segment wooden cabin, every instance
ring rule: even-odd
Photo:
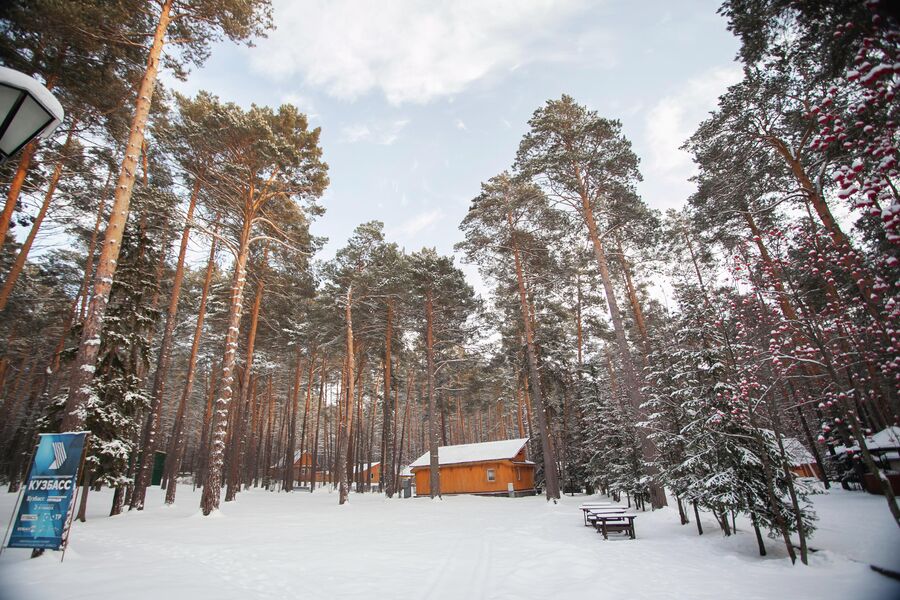
[[[891,426],[865,438],[867,447],[875,460],[876,464],[881,468],[886,471],[900,472],[900,427],[895,426]]]
[[[889,482],[894,493],[900,496],[900,427],[891,426],[874,434],[865,436],[865,442],[869,452],[881,473],[877,474],[868,472],[863,475],[863,486],[870,494],[883,494],[879,480],[880,475],[886,477]],[[839,455],[847,455],[858,456],[860,449],[858,441],[848,448],[842,445],[835,447],[835,452]]]
[[[311,453],[296,451],[294,456],[293,471],[294,482],[309,481],[311,474],[312,458]]]
[[[799,477],[820,478],[821,474],[819,466],[816,462],[814,456],[804,444],[799,440],[795,438],[782,435],[781,440],[789,465],[789,469],[795,477]],[[775,432],[769,429],[760,429],[763,435],[773,452],[780,452]]]
[[[515,496],[533,495],[535,491],[534,478],[536,464],[526,459],[527,438],[478,443],[439,447],[438,454],[441,488],[441,494],[508,495],[510,483]],[[409,465],[415,481],[416,496],[430,496],[430,452],[427,452]]]
[[[297,451],[294,453],[293,473],[294,483],[309,483],[312,475],[312,457],[311,453],[305,452]],[[316,482],[331,482],[330,474],[320,463],[316,471]],[[270,470],[271,475],[275,477],[280,477],[282,471],[283,459],[280,459]]]
[[[380,462],[373,462],[375,463],[362,464],[358,465],[353,480],[357,482],[361,480],[364,485],[377,486],[380,478],[381,464]]]
[[[819,478],[821,475],[819,467],[810,451],[798,439],[784,436],[782,439],[787,457],[790,464],[789,466],[790,470],[796,477],[802,477]]]

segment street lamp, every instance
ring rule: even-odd
[[[23,73],[4,67],[0,67],[0,164],[5,162],[35,137],[47,138],[63,120],[64,112],[59,102],[45,86]]]

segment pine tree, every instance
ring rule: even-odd
[[[82,338],[73,368],[63,428],[69,430],[80,428],[84,417],[83,405],[87,401],[92,373],[97,357],[98,342],[102,332],[102,323],[115,271],[123,233],[126,224],[139,158],[144,146],[144,135],[165,40],[171,23],[175,39],[180,47],[179,57],[186,62],[201,62],[207,52],[208,43],[223,34],[234,40],[242,40],[264,32],[270,24],[269,4],[264,0],[220,2],[211,0],[162,0],[152,44],[148,55],[147,66],[138,89],[136,103],[103,245],[94,279],[94,288],[89,309],[82,330]],[[173,61],[177,67],[185,64]]]
[[[534,234],[521,230],[530,227],[537,229],[549,226],[554,228],[554,220],[559,220],[549,208],[546,198],[536,186],[515,181],[505,172],[482,185],[482,194],[473,200],[469,212],[461,225],[468,238],[460,247],[465,249],[470,260],[485,262],[491,259],[514,264],[520,312],[520,322],[524,333],[530,388],[535,400],[547,499],[560,498],[556,454],[549,428],[549,412],[545,404],[531,314],[523,267],[521,237]]]
[[[625,387],[633,408],[640,413],[642,401],[640,380],[634,365],[612,281],[598,220],[604,213],[604,206],[615,188],[630,187],[638,179],[637,160],[628,142],[621,133],[620,123],[602,118],[578,104],[570,97],[564,95],[559,101],[551,100],[535,112],[529,123],[530,130],[523,138],[517,154],[517,167],[526,175],[543,182],[553,200],[569,205],[580,214],[587,229],[603,284],[621,365],[625,378]],[[651,482],[651,501],[654,508],[666,505],[664,489]],[[645,431],[642,435],[643,460],[652,462],[655,452]]]
[[[474,292],[462,273],[453,263],[452,259],[438,255],[434,249],[425,248],[410,256],[409,282],[421,304],[418,321],[421,335],[424,340],[426,389],[428,424],[428,447],[430,454],[430,494],[432,498],[441,496],[439,457],[439,429],[441,417],[441,407],[438,402],[437,371],[442,365],[441,357],[464,349],[469,329],[467,322],[476,307]]]
[[[233,104],[223,104],[209,94],[201,94],[194,100],[182,100],[182,117],[190,122],[189,126],[206,134],[203,140],[209,156],[215,156],[215,163],[204,165],[213,210],[220,214],[219,231],[213,236],[235,256],[228,322],[222,366],[221,391],[213,411],[212,434],[201,506],[205,515],[218,508],[229,406],[232,398],[247,265],[252,244],[263,242],[292,246],[304,240],[290,240],[282,224],[308,224],[308,215],[319,211],[313,201],[321,194],[328,182],[318,143],[319,129],[309,131],[305,117],[292,106],[284,104],[277,113],[269,108],[252,107],[248,112]],[[304,214],[299,202],[308,203],[308,214]]]

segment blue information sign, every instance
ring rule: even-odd
[[[17,548],[62,549],[65,544],[77,487],[77,479],[88,432],[41,434],[40,439],[23,492],[23,498],[7,546]]]

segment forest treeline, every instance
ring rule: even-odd
[[[156,452],[165,451],[166,503],[174,502],[178,482],[202,487],[204,515],[251,486],[292,491],[294,456],[305,452],[346,501],[352,484],[396,493],[401,467],[429,449],[433,460],[431,494],[439,495],[438,446],[529,436],[541,486],[549,500],[569,491],[598,490],[657,508],[674,499],[683,524],[707,510],[730,535],[736,514],[750,515],[763,553],[762,531],[782,540],[795,560],[794,534],[804,563],[815,518],[806,499],[812,488],[793,477],[785,438],[797,438],[812,451],[825,486],[881,473],[864,437],[898,423],[900,289],[897,102],[900,38],[897,16],[884,1],[797,3],[787,0],[727,0],[719,11],[739,40],[743,75],[683,146],[695,158],[697,190],[681,210],[654,211],[638,196],[639,161],[619,124],[564,95],[536,108],[510,166],[475,190],[456,251],[480,269],[491,294],[478,298],[453,258],[427,248],[409,252],[386,238],[381,222],[362,223],[331,260],[316,257],[324,242],[309,233],[329,180],[317,129],[293,106],[243,108],[204,91],[191,98],[163,89],[157,78],[161,67],[183,77],[222,37],[244,43],[272,28],[271,7],[264,0],[14,1],[0,7],[0,62],[45,81],[67,109],[66,120],[52,141],[30,146],[1,169],[5,194],[0,259],[0,454],[9,492],[18,491],[38,431],[91,430],[84,488],[114,488],[112,513],[143,508]],[[359,481],[360,464],[382,461],[380,482]],[[899,525],[900,512],[886,477],[876,478]]]

